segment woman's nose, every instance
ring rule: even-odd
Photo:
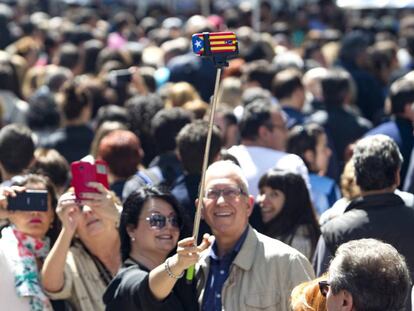
[[[264,194],[259,194],[256,199],[256,200],[258,204],[262,204],[265,200],[266,199],[266,195]]]
[[[93,210],[88,206],[86,205],[85,204],[82,208],[82,212],[85,213],[92,213]]]

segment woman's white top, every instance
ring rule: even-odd
[[[8,311],[30,311],[29,297],[19,297],[16,292],[14,279],[14,275],[12,269],[12,264],[11,260],[7,256],[10,250],[6,250],[6,245],[1,238],[0,241],[0,309]]]

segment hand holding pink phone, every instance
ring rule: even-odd
[[[107,166],[105,161],[100,160],[96,160],[94,164],[86,161],[76,161],[71,163],[72,181],[72,185],[75,190],[76,198],[80,200],[81,198],[81,194],[87,192],[95,193],[98,192],[95,188],[87,186],[89,182],[96,182],[100,183],[107,189],[109,188],[107,172]]]

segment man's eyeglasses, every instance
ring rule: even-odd
[[[318,282],[319,284],[319,288],[322,296],[325,297],[327,296],[330,286],[330,283],[326,281],[320,281]]]
[[[165,227],[167,223],[167,221],[174,227],[180,229],[181,227],[180,221],[176,215],[167,217],[161,214],[152,214],[148,217],[144,219],[149,222],[151,228],[157,229],[161,229]]]
[[[233,200],[239,197],[241,197],[239,196],[246,193],[239,188],[226,188],[222,189],[209,189],[206,191],[205,198],[216,201],[219,197],[224,196],[222,197],[226,200]]]

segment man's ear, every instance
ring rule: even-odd
[[[248,214],[249,218],[251,214],[252,214],[254,206],[255,200],[255,198],[251,195],[249,195],[248,198]]]
[[[269,133],[269,129],[264,125],[260,125],[262,126],[259,126],[257,134],[259,139],[267,137],[268,133]]]
[[[341,310],[344,311],[350,311],[354,309],[353,302],[353,298],[350,292],[346,290],[341,290],[340,294],[341,294],[342,301]]]
[[[401,181],[400,173],[400,169],[398,169],[395,173],[395,185],[397,189],[400,185]]]

